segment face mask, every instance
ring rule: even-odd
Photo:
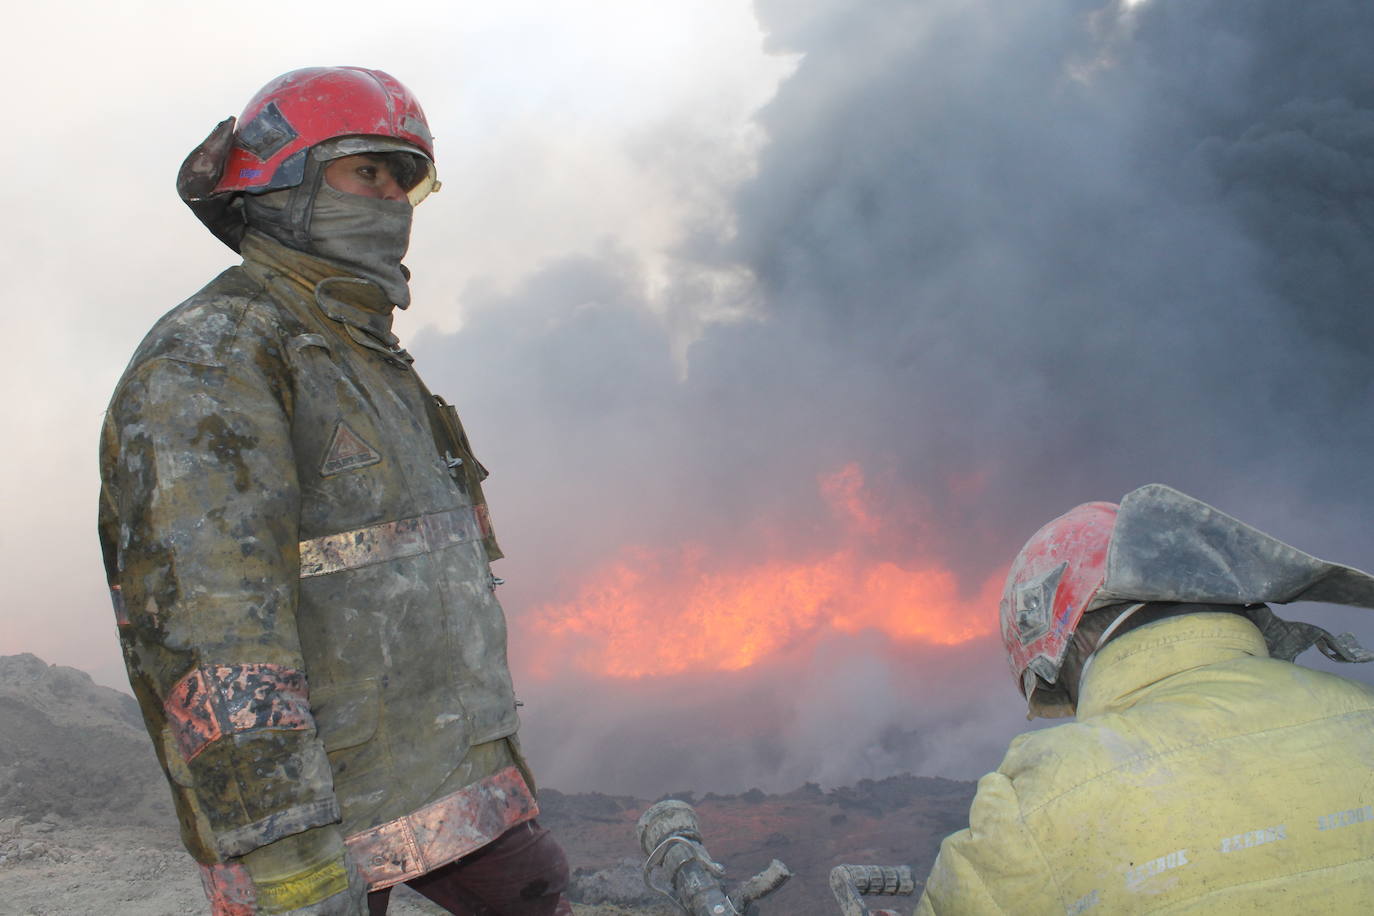
[[[408,248],[413,209],[407,201],[393,201],[370,198],[338,191],[322,181],[316,193],[309,224],[310,252],[347,267],[359,277],[373,282],[380,286],[394,305],[404,310],[410,302],[407,274],[400,263]]]
[[[413,210],[408,202],[368,198],[336,190],[323,181],[320,174],[314,194],[307,200],[299,218],[294,220],[288,213],[295,212],[292,195],[304,189],[281,190],[257,195],[244,195],[245,214],[248,224],[291,248],[326,259],[345,268],[358,277],[378,284],[392,304],[403,309],[409,305],[408,273],[400,262],[407,250]]]

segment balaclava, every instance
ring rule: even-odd
[[[328,141],[312,148],[301,183],[290,189],[244,195],[244,214],[247,224],[287,246],[334,263],[361,278],[377,284],[394,306],[404,309],[410,304],[409,271],[400,263],[408,248],[413,211],[410,202],[376,199],[339,191],[324,181],[324,166],[338,156]]]

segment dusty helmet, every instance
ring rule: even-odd
[[[1121,600],[1101,597],[1106,575],[1109,549],[1118,514],[1117,504],[1093,501],[1076,507],[1038,530],[1021,550],[1011,567],[999,608],[1001,633],[1013,675],[1025,698],[1032,699],[1038,678],[1049,684],[1055,683],[1073,634],[1086,612]]]
[[[1000,605],[1001,632],[1011,670],[1033,714],[1072,714],[1049,710],[1062,704],[1055,696],[1065,656],[1085,614],[1112,605],[1160,603],[1227,605],[1245,614],[1261,631],[1272,657],[1290,661],[1313,645],[1333,661],[1372,662],[1374,657],[1349,634],[1333,635],[1313,624],[1285,620],[1272,613],[1266,604],[1313,601],[1374,608],[1374,577],[1357,569],[1314,558],[1192,497],[1164,485],[1150,484],[1127,493],[1119,505],[1105,502],[1084,503],[1044,526],[1025,544],[1012,565]]]
[[[296,236],[302,234],[314,196],[314,186],[326,162],[334,158],[363,153],[404,154],[413,175],[403,182],[412,207],[440,185],[435,176],[432,138],[424,113],[412,93],[387,73],[356,67],[318,67],[295,70],[273,80],[251,99],[240,119],[226,118],[187,156],[178,173],[177,190],[180,197],[215,236],[237,252],[246,227],[241,204],[244,196],[294,188],[287,222]]]
[[[294,70],[268,83],[246,106],[235,130],[233,144],[213,193],[245,192],[254,193],[293,187],[301,183],[310,149],[329,140],[330,157],[362,153],[419,152],[430,163],[428,174],[407,190],[413,205],[433,189],[433,140],[423,111],[412,93],[391,76],[381,71],[354,67],[317,67]]]

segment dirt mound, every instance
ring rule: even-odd
[[[175,820],[152,747],[143,729],[137,705],[130,696],[95,684],[87,674],[76,669],[49,665],[29,654],[0,657],[0,818],[15,817],[37,822],[50,815],[75,822],[108,825],[135,824],[172,827]]]
[[[26,653],[12,656],[0,656],[0,694],[22,702],[54,722],[63,726],[109,728],[120,730],[132,729],[142,735],[143,723],[137,704],[129,694],[95,684],[88,674],[78,669],[48,664],[32,654]]]

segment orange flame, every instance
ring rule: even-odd
[[[591,672],[626,678],[707,670],[731,671],[750,667],[777,651],[828,632],[853,633],[873,628],[896,640],[949,646],[993,632],[1001,576],[990,577],[972,598],[962,593],[956,577],[946,569],[920,562],[907,566],[866,560],[858,546],[851,543],[808,561],[774,560],[748,565],[713,562],[704,546],[694,544],[675,549],[628,548],[592,576],[569,602],[534,609],[532,627]],[[851,464],[820,480],[820,491],[845,525],[847,541],[863,540],[879,534],[883,523],[867,503],[861,467]]]

